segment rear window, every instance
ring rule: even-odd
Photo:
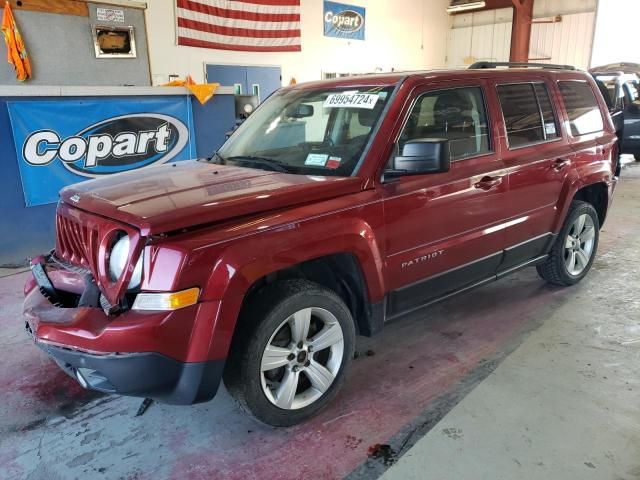
[[[602,116],[592,88],[587,82],[577,81],[560,81],[558,84],[567,112],[569,118],[572,136],[577,136],[600,131],[604,128]]]
[[[558,137],[557,123],[545,84],[539,83],[521,83],[517,84],[499,85],[497,89],[505,124],[509,148],[515,148],[551,140]]]

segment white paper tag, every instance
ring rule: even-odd
[[[545,124],[545,130],[547,135],[555,135],[556,133],[556,128],[554,123],[549,123]]]
[[[328,159],[329,155],[325,154],[321,154],[309,153],[305,161],[305,165],[316,166],[320,166],[324,167]]]
[[[378,99],[378,94],[372,94],[352,92],[343,92],[345,93],[333,94],[328,96],[323,105],[324,108],[356,108],[373,109]]]
[[[124,23],[125,21],[124,10],[119,9],[105,8],[98,7],[96,10],[97,21],[102,21],[117,22]]]

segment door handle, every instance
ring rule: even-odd
[[[502,182],[502,177],[496,177],[486,176],[474,184],[474,188],[481,189],[487,191],[501,184]]]
[[[554,170],[559,171],[568,166],[572,162],[568,159],[566,159],[560,158],[555,161],[552,167]]]

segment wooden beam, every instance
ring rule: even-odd
[[[513,15],[511,41],[510,58],[510,62],[528,62],[529,52],[533,13],[533,0],[513,0]]]
[[[9,0],[11,6],[14,11],[24,10],[67,15],[71,15],[88,17],[89,15],[88,7],[86,2],[77,0]]]

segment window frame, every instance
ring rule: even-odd
[[[506,146],[509,151],[513,151],[538,145],[559,141],[563,139],[563,134],[557,108],[552,99],[551,90],[546,81],[539,79],[537,80],[521,81],[517,82],[499,83],[495,83],[495,91],[503,123],[503,130],[505,134],[505,138]],[[502,103],[498,89],[501,86],[508,86],[511,85],[531,85],[536,102],[538,112],[543,134],[545,139],[520,145],[513,147],[510,144]],[[548,95],[558,134],[554,139],[546,139],[547,135],[545,125],[542,109],[535,86],[541,84],[544,86]]]
[[[415,96],[412,101],[410,107],[406,110],[406,114],[404,120],[395,140],[394,145],[394,150],[392,156],[400,155],[397,149],[399,146],[399,140],[408,123],[413,110],[422,97],[436,92],[443,91],[466,89],[479,89],[484,107],[487,124],[488,147],[487,151],[464,157],[455,159],[450,159],[450,163],[454,163],[496,154],[492,133],[490,111],[488,107],[486,93],[483,85],[477,84],[472,85],[465,85],[452,87],[436,88],[422,91]]]
[[[569,79],[557,79],[557,85],[559,97],[563,104],[565,112],[567,116],[567,135],[574,139],[589,135],[596,135],[600,133],[605,132],[606,128],[605,122],[605,118],[602,114],[602,109],[592,85],[587,80],[571,78]],[[565,82],[581,83],[587,85],[591,92],[595,101],[595,105],[602,121],[602,129],[584,133],[580,133],[577,135],[573,135],[569,113],[565,99],[560,88],[560,83]]]

